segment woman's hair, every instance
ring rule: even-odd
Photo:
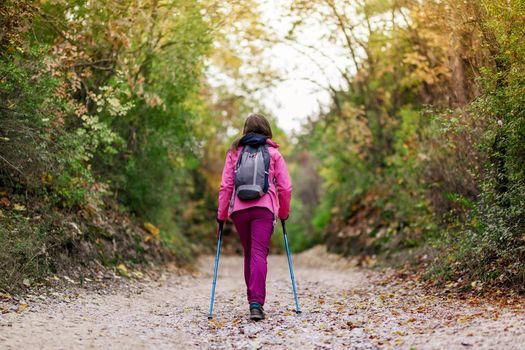
[[[251,113],[248,117],[245,122],[242,136],[250,133],[254,133],[263,135],[269,137],[267,138],[272,138],[273,136],[270,124],[269,122],[263,115],[255,113]],[[241,138],[236,139],[233,143],[231,147],[233,151],[237,150]]]

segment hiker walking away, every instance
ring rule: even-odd
[[[240,237],[244,253],[244,273],[251,320],[258,320],[264,319],[263,307],[266,294],[267,256],[269,252],[270,239],[277,219],[286,220],[289,216],[292,185],[285,161],[278,150],[278,146],[272,139],[272,132],[270,124],[264,116],[257,114],[251,114],[245,121],[242,137],[236,140],[228,151],[223,170],[218,202],[217,220],[221,225],[229,216],[234,223]]]

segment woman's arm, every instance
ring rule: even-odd
[[[289,173],[284,159],[278,151],[276,155],[275,168],[275,173],[276,183],[278,191],[279,209],[278,217],[283,220],[288,218],[290,210],[290,205],[292,189],[292,185]]]
[[[234,183],[234,167],[232,153],[230,149],[227,154],[224,166],[222,173],[222,178],[219,193],[218,203],[218,207],[217,220],[226,220],[228,216],[229,203],[233,191]]]

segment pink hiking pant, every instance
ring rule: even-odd
[[[261,207],[253,207],[234,212],[231,216],[240,237],[244,252],[244,275],[247,288],[247,296],[248,302],[257,302],[262,305],[264,305],[266,293],[267,257],[269,250],[270,239],[273,232],[273,214],[269,209]]]

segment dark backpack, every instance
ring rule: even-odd
[[[245,145],[240,154],[235,168],[234,179],[235,192],[239,199],[247,201],[257,199],[261,197],[268,192],[269,185],[268,180],[268,175],[270,164],[270,155],[266,144],[260,145]]]

